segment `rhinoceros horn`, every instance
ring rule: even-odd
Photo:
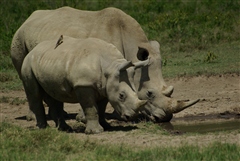
[[[146,58],[146,60],[133,63],[135,69],[145,66],[150,65],[150,58],[149,56],[147,60]]]
[[[164,85],[162,92],[162,94],[168,97],[170,97],[172,94],[174,90],[174,87],[172,86],[165,87]]]
[[[131,61],[127,61],[123,63],[118,67],[119,71],[121,71],[125,70],[130,67],[133,66],[132,62]]]
[[[167,112],[172,113],[177,113],[197,103],[198,101],[199,103],[199,99],[191,101],[178,101],[173,99],[168,103],[170,103],[168,107]]]

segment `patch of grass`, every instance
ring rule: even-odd
[[[164,128],[159,125],[154,123],[150,121],[146,122],[143,121],[143,122],[138,123],[138,126],[143,133],[151,133],[163,135],[169,135],[169,131],[168,133],[165,129],[164,131]]]
[[[1,97],[0,98],[0,103],[8,103],[12,105],[17,105],[24,104],[28,101],[25,99],[21,99],[18,97],[14,98],[3,96]]]
[[[10,101],[10,97],[7,97],[3,96],[1,97],[0,98],[0,103],[9,103]]]
[[[13,78],[11,74],[7,73],[3,72],[5,73],[0,73],[0,82],[5,82],[14,80],[13,79]]]
[[[84,0],[80,1],[76,0],[54,0],[50,1],[42,0],[34,1],[20,0],[22,1],[14,0],[1,0],[0,5],[5,6],[0,9],[0,14],[3,15],[0,20],[0,90],[17,90],[22,89],[22,85],[11,62],[10,53],[10,47],[12,38],[14,34],[24,21],[30,16],[33,11],[41,9],[55,9],[64,6],[68,6],[83,10],[100,10],[110,6],[119,8],[137,20],[142,27],[149,40],[156,40],[160,42],[161,46],[161,52],[163,60],[163,74],[164,78],[168,77],[185,76],[206,75],[230,73],[240,73],[240,58],[239,54],[240,48],[240,13],[239,15],[240,2],[233,0],[225,1],[227,0],[210,1],[212,0],[200,1],[172,0],[171,3],[165,1],[145,0],[137,1],[123,0],[100,0],[92,1]],[[208,56],[209,52],[213,54]]]
[[[203,61],[208,63],[212,63],[216,61],[215,60],[217,59],[217,57],[214,53],[210,52],[208,52],[205,57]]]
[[[18,97],[15,98],[14,97],[10,103],[12,105],[17,105],[24,104],[28,101],[25,99],[21,99]]]
[[[0,69],[0,90],[3,91],[14,90],[18,90],[23,89],[23,86],[21,80],[20,80],[18,75],[16,71],[14,69],[10,69],[8,70],[3,70],[1,71]]]
[[[0,161],[15,160],[64,160],[97,160],[95,161],[110,160],[118,161],[127,160],[189,160],[240,160],[239,150],[240,152],[240,148],[237,144],[221,143],[216,142],[205,147],[192,146],[188,145],[183,145],[177,148],[165,148],[161,147],[149,148],[139,150],[133,149],[123,144],[117,145],[103,145],[99,142],[95,140],[90,140],[90,137],[82,140],[77,140],[69,134],[60,132],[55,129],[49,128],[42,130],[31,130],[18,127],[5,122],[1,122],[0,125],[1,142],[0,147]]]
[[[20,128],[16,126],[11,125],[7,123],[3,122],[0,127],[1,135],[1,147],[0,145],[1,151],[0,160],[4,161],[5,160],[63,160],[69,151],[75,152],[79,147],[68,136],[58,132],[58,131],[49,128],[44,130],[34,130],[32,131]]]
[[[20,0],[22,1],[15,0],[9,1],[5,0],[1,0],[0,5],[5,7],[0,9],[0,14],[3,15],[0,21],[0,55],[9,56],[9,51],[12,38],[15,32],[30,15],[33,11],[41,9],[55,9],[64,6],[68,6],[83,10],[100,10],[107,7],[116,7],[122,10],[137,20],[144,30],[150,40],[151,39],[157,40],[164,46],[171,46],[171,52],[176,51],[184,52],[185,51],[190,51],[193,49],[205,50],[212,45],[225,42],[230,42],[239,40],[240,29],[239,31],[240,24],[239,19],[240,17],[239,12],[240,2],[233,0],[225,1],[227,0],[210,1],[212,0],[198,1],[174,0],[170,2],[163,1],[149,0],[134,1],[130,0],[96,0],[92,1],[86,0],[78,1],[80,0],[54,0],[50,1],[42,0],[34,1]],[[8,68],[12,68],[8,61],[3,64]],[[2,61],[0,64],[2,67]]]
[[[164,78],[169,77],[186,76],[209,75],[214,75],[230,73],[240,73],[240,57],[239,53],[240,49],[240,41],[230,43],[226,43],[215,45],[206,51],[193,50],[192,52],[172,52],[164,49],[165,52],[162,52],[162,57],[165,63],[162,69]]]

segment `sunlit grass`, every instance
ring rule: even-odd
[[[240,73],[240,57],[239,53],[240,49],[240,41],[236,41],[236,42],[220,44],[212,47],[205,51],[194,50],[191,52],[170,52],[165,49],[162,53],[163,62],[165,62],[163,66],[163,75],[166,79],[166,77],[189,76],[206,75],[218,75],[229,73]]]
[[[57,131],[56,129],[49,128],[42,130],[31,130],[18,127],[5,122],[0,122],[0,129],[1,140],[0,149],[0,161],[15,160],[33,160],[37,161],[44,160],[94,160],[98,161],[109,160],[117,161],[128,160],[151,160],[155,161],[160,160],[221,160],[240,160],[240,147],[235,144],[214,142],[205,147],[201,147],[193,145],[182,145],[176,148],[168,147],[155,147],[136,150],[124,144],[111,144],[103,145],[100,141],[92,140],[89,137],[77,140],[69,134]]]

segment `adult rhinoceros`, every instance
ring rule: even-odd
[[[158,42],[154,41],[149,41],[141,27],[137,21],[119,9],[113,8],[108,8],[98,11],[84,11],[75,9],[68,7],[64,7],[54,10],[40,10],[33,12],[29,18],[25,21],[15,34],[12,41],[11,50],[11,55],[13,63],[21,78],[20,70],[21,70],[22,63],[25,57],[36,45],[45,40],[55,39],[59,37],[61,34],[73,37],[82,38],[95,37],[106,41],[116,46],[126,59],[135,62],[141,60],[145,60],[150,56],[152,61],[150,66],[145,67],[136,71],[135,82],[138,92],[138,97],[141,99],[148,99],[150,103],[145,106],[145,111],[142,112],[155,121],[169,121],[172,117],[172,113],[176,113],[198,102],[198,100],[184,102],[169,98],[173,91],[173,86],[167,86],[162,77],[161,66],[160,46]]]
[[[105,120],[104,115],[107,103],[109,102],[118,113],[126,120],[137,114],[143,105],[148,102],[145,100],[139,100],[137,95],[134,91],[135,88],[133,80],[134,74],[134,69],[148,64],[149,60],[138,62],[133,64],[125,59],[115,46],[97,38],[77,39],[68,37],[64,37],[62,41],[63,43],[55,47],[57,40],[50,40],[39,43],[24,59],[21,71],[22,79],[30,108],[35,114],[37,121],[37,125],[41,128],[45,128],[47,125],[44,108],[42,102],[44,98],[53,112],[51,112],[53,120],[55,121],[56,125],[59,123],[59,128],[63,130],[67,130],[71,128],[65,123],[63,116],[63,102],[74,103],[80,103],[86,116],[86,128],[85,133],[99,133],[109,126]],[[127,70],[130,66],[136,66],[131,68]]]

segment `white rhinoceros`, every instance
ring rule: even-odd
[[[11,50],[11,55],[13,63],[21,78],[20,70],[21,70],[22,63],[26,55],[39,43],[46,40],[57,39],[61,34],[77,38],[84,38],[93,37],[98,38],[115,45],[125,58],[130,61],[135,62],[141,60],[145,60],[150,56],[152,61],[151,65],[137,70],[135,77],[135,82],[138,92],[138,97],[141,99],[147,99],[152,103],[146,105],[143,113],[155,121],[170,121],[172,117],[172,113],[178,112],[198,102],[197,100],[186,102],[178,101],[169,97],[173,91],[173,86],[167,86],[162,77],[161,67],[160,44],[156,41],[148,41],[147,37],[138,22],[130,16],[118,9],[114,8],[108,8],[98,11],[83,11],[68,7],[63,7],[55,10],[40,10],[33,12],[29,18],[25,21],[15,34],[12,41]]]
[[[69,130],[70,128],[65,122],[63,116],[63,102],[74,103],[79,103],[82,107],[87,120],[85,133],[98,133],[103,131],[103,127],[106,128],[109,126],[105,120],[104,115],[107,103],[109,102],[118,113],[126,120],[136,115],[141,108],[147,103],[147,100],[139,100],[134,90],[135,89],[133,79],[135,69],[148,64],[148,60],[139,62],[133,64],[125,59],[115,46],[97,38],[77,39],[63,36],[62,44],[56,46],[57,40],[50,40],[39,43],[24,59],[21,71],[22,79],[30,108],[35,114],[37,121],[37,126],[44,129],[47,125],[44,109],[42,101],[44,99],[53,111],[51,116],[60,130]]]

